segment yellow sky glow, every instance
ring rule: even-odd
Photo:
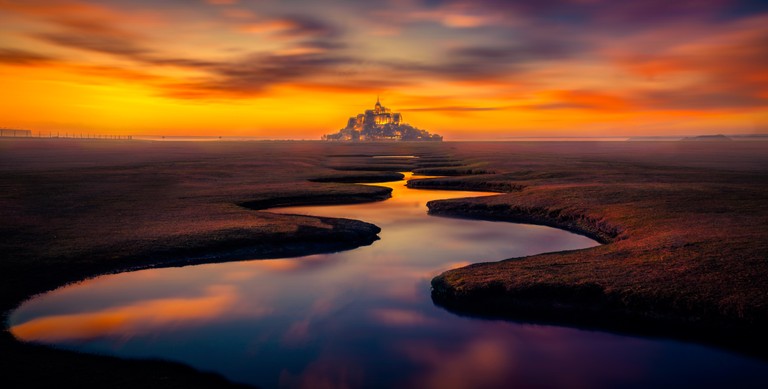
[[[153,7],[144,2],[63,0],[23,2],[0,0],[0,84],[7,93],[0,94],[0,127],[23,128],[42,133],[54,131],[133,135],[249,136],[282,139],[317,139],[344,126],[347,118],[372,107],[378,93],[387,107],[404,114],[406,122],[453,139],[495,139],[504,137],[678,135],[710,133],[743,134],[768,131],[768,71],[761,59],[765,58],[764,36],[768,36],[768,13],[761,10],[714,22],[705,8],[668,22],[654,20],[612,25],[609,19],[631,17],[616,1],[600,9],[586,7],[581,17],[593,20],[590,28],[551,18],[545,11],[528,11],[512,8],[493,11],[482,2],[449,1],[435,7],[394,0],[381,9],[355,5],[275,2],[202,1],[186,6]],[[506,11],[517,18],[500,16]]]

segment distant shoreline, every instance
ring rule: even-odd
[[[273,139],[261,137],[193,136],[137,136],[114,138],[103,137],[99,138],[59,137],[39,137],[35,136],[29,137],[20,137],[4,136],[0,139],[7,140],[30,140],[91,141],[115,141],[174,142],[264,142],[268,143],[293,142],[328,143],[328,141],[313,139]],[[530,137],[487,139],[452,139],[444,140],[443,143],[512,143],[569,142],[671,142],[687,140],[696,136],[650,137],[622,137],[610,138],[598,137],[594,138],[586,137],[554,137],[550,138],[538,137]],[[733,141],[768,141],[768,135],[725,135]],[[373,144],[380,143],[394,143],[390,141],[360,141],[358,142],[342,142],[346,143]],[[419,142],[401,141],[397,143],[421,143]]]

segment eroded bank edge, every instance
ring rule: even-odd
[[[444,272],[432,279],[432,297],[435,304],[455,314],[479,318],[500,319],[541,324],[563,325],[637,336],[650,336],[689,341],[727,349],[768,360],[768,352],[763,339],[762,326],[744,322],[727,316],[714,314],[708,309],[679,310],[671,304],[621,290],[607,291],[597,283],[583,282],[564,283],[544,282],[517,286],[507,280],[507,276],[500,267],[497,274],[482,284],[474,283],[466,284],[463,279],[476,273],[482,268],[486,276],[496,265],[506,261],[524,261],[534,258],[563,255],[562,251],[485,263],[477,263]],[[553,227],[586,236],[604,245],[602,249],[611,250],[614,242],[632,238],[621,225],[585,214],[563,209],[553,209],[542,207],[529,207],[511,204],[485,204],[462,199],[431,201],[428,205],[430,214],[438,216],[542,225]],[[411,186],[426,189],[481,190],[493,190],[494,185],[484,181],[466,182],[447,180],[424,180]],[[496,187],[498,192],[523,191],[523,186]],[[585,259],[589,259],[595,247],[575,251]]]
[[[46,345],[23,342],[17,339],[10,333],[8,320],[11,313],[26,301],[36,296],[64,286],[100,276],[144,269],[171,267],[249,259],[263,259],[279,257],[293,257],[346,250],[370,244],[377,240],[380,228],[372,224],[348,219],[313,217],[333,227],[331,234],[319,229],[303,230],[290,236],[268,236],[248,239],[240,236],[233,240],[222,239],[213,245],[169,250],[161,244],[154,250],[133,253],[116,261],[106,261],[97,267],[82,265],[69,266],[61,265],[59,269],[46,269],[48,276],[45,280],[28,284],[26,290],[20,291],[19,295],[3,302],[0,341],[3,351],[0,355],[2,365],[10,368],[15,365],[24,366],[43,362],[54,370],[48,377],[37,376],[42,383],[56,384],[65,375],[73,371],[71,363],[78,369],[91,371],[86,366],[98,366],[137,378],[133,381],[122,380],[123,385],[117,385],[112,387],[132,387],[136,384],[158,384],[157,379],[165,380],[169,387],[250,387],[228,381],[219,374],[195,370],[182,363],[156,360],[136,360],[57,349]],[[264,199],[257,203],[244,202],[238,205],[255,210],[281,206],[340,204],[381,201],[391,196],[391,189],[380,187],[379,191],[341,196],[331,199],[326,196],[295,196],[286,198]],[[399,173],[389,172],[385,178],[382,173],[373,174],[374,178],[369,177],[364,173],[359,173],[354,180],[382,182],[402,180],[403,176]],[[90,382],[110,383],[114,377],[108,373],[96,374],[90,372]],[[29,384],[32,377],[14,377],[5,377],[6,384]],[[326,176],[312,180],[323,182],[336,182]],[[252,244],[260,242],[272,242],[256,247]],[[310,242],[304,241],[308,232],[311,236]],[[148,369],[153,373],[147,374],[140,373]],[[349,183],[341,178],[340,183]]]

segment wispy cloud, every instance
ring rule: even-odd
[[[373,3],[353,2],[195,0],[191,1],[113,0],[0,0],[0,29],[6,39],[0,48],[0,63],[7,78],[19,73],[37,80],[70,74],[72,83],[122,83],[140,86],[143,92],[169,100],[234,102],[281,93],[341,100],[381,92],[397,95],[399,110],[412,112],[411,116],[446,119],[435,125],[468,128],[465,117],[489,117],[504,123],[517,123],[520,114],[532,123],[548,121],[554,113],[583,119],[628,118],[641,122],[655,115],[660,123],[669,112],[706,115],[715,112],[741,120],[755,120],[768,105],[768,3],[750,0],[537,0],[392,0]]]
[[[49,56],[25,50],[10,48],[0,48],[0,63],[3,63],[17,65],[32,66],[50,63],[54,58]]]
[[[311,38],[316,39],[321,38],[334,37],[340,35],[340,29],[333,25],[313,17],[301,15],[292,15],[277,18],[258,21],[241,26],[240,30],[244,32],[255,33],[266,33],[287,38]]]
[[[218,96],[245,97],[259,94],[271,86],[299,80],[321,73],[334,66],[348,61],[342,57],[311,54],[287,55],[254,54],[229,62],[223,62],[203,67],[209,75],[198,79],[180,83],[165,92],[170,96],[184,98],[203,98],[213,95]]]
[[[435,107],[426,107],[406,108],[400,109],[401,111],[420,112],[472,112],[493,111],[497,111],[507,109],[510,107],[484,107],[462,106],[437,106]]]

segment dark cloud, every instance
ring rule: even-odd
[[[582,45],[571,42],[548,39],[531,39],[503,46],[483,47],[469,46],[454,48],[445,51],[440,59],[434,62],[398,61],[383,62],[382,65],[396,73],[436,76],[445,78],[463,80],[471,80],[495,78],[517,74],[523,71],[525,66],[543,61],[562,59],[572,56]]]
[[[42,41],[64,47],[120,56],[128,57],[136,59],[140,59],[150,54],[150,51],[131,40],[121,37],[102,35],[96,35],[67,32],[61,33],[41,33],[34,36]]]
[[[302,46],[322,50],[338,50],[346,48],[347,46],[346,44],[340,41],[336,40],[331,40],[311,39],[313,40],[308,40],[301,43]]]
[[[44,41],[64,47],[113,55],[145,65],[177,67],[199,71],[202,75],[166,86],[163,93],[177,97],[194,98],[204,97],[208,94],[238,96],[243,97],[259,93],[271,86],[292,81],[330,73],[332,68],[340,64],[352,62],[347,58],[322,52],[296,55],[280,55],[268,53],[255,53],[235,58],[229,61],[211,61],[171,56],[144,47],[129,39],[113,37],[84,36],[70,33],[58,34],[50,34],[37,35]],[[21,53],[8,53],[8,57],[14,54],[18,61],[25,60],[42,59]],[[309,47],[318,42],[308,42]]]
[[[161,66],[170,66],[202,69],[215,67],[218,62],[168,56],[151,49],[143,45],[143,40],[127,36],[111,35],[93,35],[74,32],[65,32],[61,33],[46,33],[34,35],[35,37],[45,42],[68,48],[88,51],[115,56],[146,64]]]
[[[175,22],[186,22],[189,15],[204,16],[227,7],[189,6],[182,0],[164,2],[115,0],[85,3],[64,1],[48,4],[42,1],[13,3],[12,9],[43,20],[52,28],[33,34],[39,40],[56,46],[112,56],[133,62],[124,73],[129,77],[141,78],[162,66],[194,70],[174,79],[150,80],[166,95],[198,99],[209,95],[238,97],[253,96],[280,84],[306,85],[310,88],[348,90],[417,85],[421,80],[517,83],[539,70],[537,79],[530,82],[551,89],[580,88],[578,80],[602,77],[577,66],[587,62],[616,68],[617,88],[632,88],[618,78],[629,72],[634,81],[659,80],[675,86],[606,92],[622,96],[637,95],[630,103],[645,107],[686,107],[707,109],[718,106],[760,106],[767,89],[764,79],[757,79],[768,59],[766,35],[725,48],[698,37],[708,34],[727,42],[737,38],[712,20],[754,16],[755,10],[763,10],[762,2],[718,0],[433,0],[414,6],[387,7],[387,3],[332,3],[321,7],[313,3],[239,3],[249,16],[235,21],[212,14],[209,20],[214,28],[229,28],[228,32],[252,32],[275,48],[273,52],[253,52],[243,43],[230,59],[208,59],[190,54],[180,55],[137,31],[136,21],[159,22],[163,31]],[[605,98],[576,92],[573,96],[557,96],[543,104],[522,107],[539,110],[578,109],[625,109],[620,99]],[[14,49],[0,49],[0,62],[30,65],[56,60],[41,54]],[[461,101],[432,102],[430,107],[416,107],[410,111],[488,111],[508,108],[463,106]],[[459,28],[438,18],[457,15],[477,18],[470,29]],[[373,25],[381,26],[384,13],[398,29],[390,36],[372,34]],[[670,50],[676,45],[690,47],[702,46],[707,55],[701,56]],[[572,85],[550,86],[549,73]],[[100,56],[84,56],[86,65],[99,65]],[[370,41],[402,39],[388,42],[380,52]],[[399,9],[423,16],[397,19]],[[345,18],[355,18],[359,23],[337,22]],[[178,18],[173,14],[184,6],[186,12]],[[400,53],[390,48],[396,44],[404,48]],[[91,71],[107,74],[113,70],[99,69]],[[423,44],[425,55],[412,55],[421,49]],[[130,69],[140,69],[140,74],[131,75]],[[352,32],[362,36],[347,40]],[[0,0],[0,8],[9,6]]]
[[[285,22],[289,27],[279,33],[285,36],[302,38],[306,37],[315,38],[321,38],[336,37],[340,35],[341,30],[336,26],[319,19],[305,15],[292,15],[281,18],[280,20]]]
[[[473,60],[467,59],[448,59],[441,62],[386,61],[378,63],[385,69],[382,73],[390,74],[389,78],[399,77],[404,78],[410,78],[427,77],[454,80],[472,80],[495,79],[513,74],[517,71],[517,63],[498,62]]]
[[[275,17],[255,21],[242,25],[240,29],[245,32],[269,34],[286,39],[319,40],[327,40],[339,38],[342,34],[342,30],[337,26],[321,19],[306,15],[291,15],[287,16]]]
[[[678,23],[683,20],[696,19],[701,20],[720,18],[734,1],[722,0],[677,0],[673,1],[663,0],[645,0],[643,1],[620,1],[609,3],[603,8],[597,9],[591,20],[615,28],[651,28],[655,25],[669,23]]]
[[[475,60],[492,61],[503,60],[507,60],[515,56],[514,50],[510,50],[509,48],[489,47],[463,47],[461,48],[451,50],[451,55],[453,56]]]
[[[537,110],[553,110],[570,109],[587,110],[598,109],[599,107],[593,104],[575,103],[571,103],[561,102],[559,103],[555,103],[537,104],[521,106],[520,108],[530,109]]]
[[[400,111],[421,112],[463,112],[486,111],[495,111],[508,109],[510,107],[482,107],[460,106],[440,106],[438,107],[422,107],[414,108],[400,109]]]
[[[463,47],[450,50],[448,54],[450,58],[456,58],[473,62],[492,61],[502,61],[508,63],[516,63],[532,61],[565,58],[570,56],[578,49],[578,45],[574,42],[569,42],[564,39],[533,39],[522,41],[519,43],[503,46],[487,47]]]
[[[718,20],[738,18],[751,14],[768,11],[768,2],[757,0],[619,0],[539,0],[535,1],[525,0],[443,0],[441,1],[424,1],[425,6],[430,7],[459,6],[469,9],[478,8],[506,15],[511,18],[521,18],[536,23],[547,23],[551,25],[566,25],[583,27],[592,30],[609,28],[614,32],[650,27],[662,23],[674,23],[684,20],[699,19]]]
[[[726,16],[730,18],[738,17],[742,17],[752,15],[763,12],[768,12],[768,3],[764,0],[744,0],[740,1],[736,1],[727,11]]]
[[[148,42],[141,37],[123,32],[95,21],[57,22],[63,31],[40,33],[32,35],[41,41],[62,47],[105,54],[133,61],[140,65],[165,66],[183,68],[201,72],[199,76],[164,85],[164,93],[178,97],[197,98],[212,93],[219,95],[242,96],[257,94],[274,85],[331,73],[331,69],[342,64],[354,62],[348,58],[331,53],[346,46],[337,40],[338,30],[313,18],[294,16],[288,19],[281,19],[279,34],[300,39],[286,49],[287,54],[271,53],[253,53],[227,60],[214,61],[174,56],[149,47]],[[3,55],[8,60],[24,61],[43,60],[29,53],[9,51]],[[291,53],[291,47],[295,49],[296,53]]]
[[[574,23],[583,22],[588,16],[590,11],[597,7],[598,1],[589,2],[568,0],[538,0],[534,1],[526,0],[441,0],[424,2],[426,7],[455,7],[463,9],[483,9],[498,14],[505,15],[513,20],[517,18],[524,18],[532,20],[556,19],[563,23]]]
[[[32,66],[34,65],[45,64],[55,60],[53,57],[48,56],[24,50],[9,48],[0,48],[0,63],[16,65]]]
[[[167,81],[167,79],[144,71],[115,66],[97,65],[86,65],[81,64],[77,65],[69,65],[69,67],[78,73],[111,79],[115,79],[132,82],[142,82],[150,84],[159,85]]]
[[[336,65],[348,62],[347,58],[328,55],[320,55],[316,54],[283,56],[268,54],[254,54],[232,62],[221,63],[209,69],[213,76],[211,80],[201,83],[201,87],[217,90],[229,90],[246,93],[259,92],[268,86],[308,77],[323,72]]]
[[[59,16],[49,17],[48,20],[53,23],[68,30],[83,33],[97,35],[122,36],[126,36],[126,33],[117,29],[112,25],[108,24],[101,20],[87,18],[82,16],[78,17],[69,15],[65,16]]]
[[[184,68],[197,69],[202,70],[216,68],[221,62],[210,61],[197,59],[181,58],[160,55],[153,53],[147,55],[143,55],[132,57],[137,60],[149,64],[160,66],[170,66]]]

